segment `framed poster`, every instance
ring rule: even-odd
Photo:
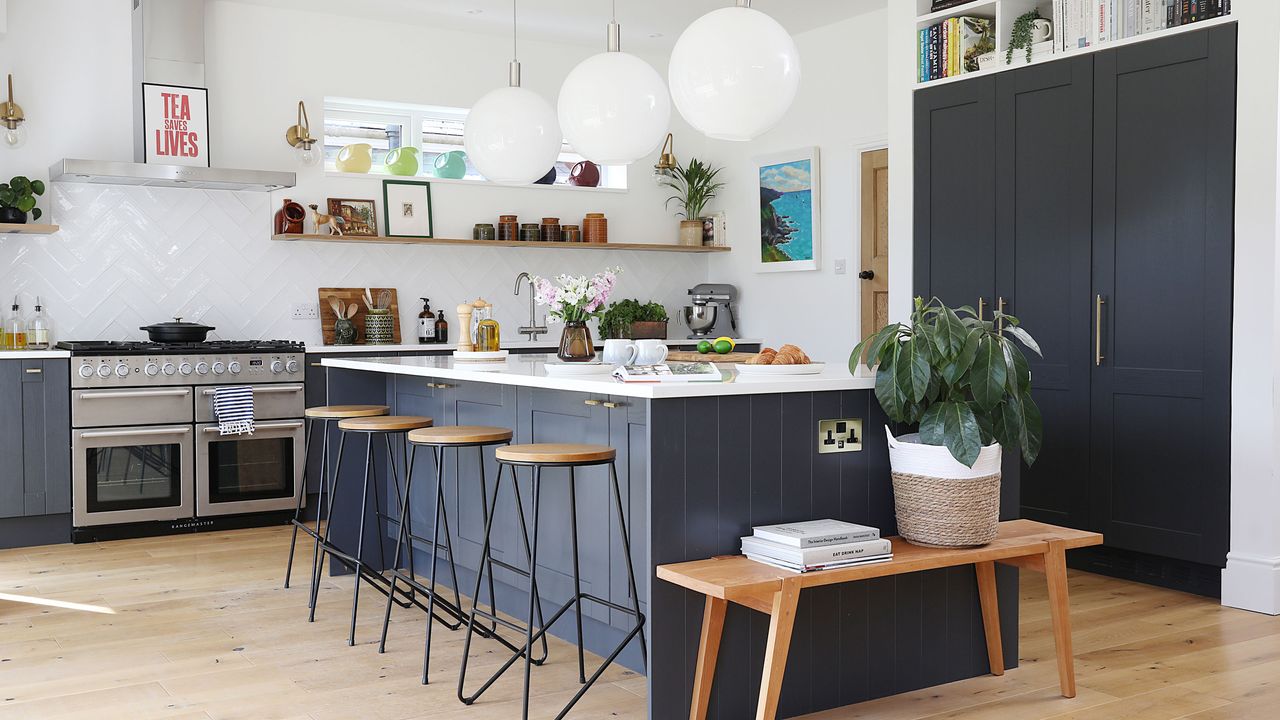
[[[426,182],[391,180],[383,180],[384,200],[384,214],[387,237],[433,237],[433,228],[430,183]]]
[[[754,158],[757,169],[760,225],[760,243],[756,272],[810,271],[819,269],[821,244],[820,219],[820,169],[818,147],[798,150]]]
[[[206,88],[142,83],[142,102],[144,133],[144,162],[174,165],[209,167],[208,106],[208,92]]]

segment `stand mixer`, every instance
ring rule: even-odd
[[[712,338],[722,336],[737,337],[737,330],[733,307],[738,297],[738,291],[733,285],[725,284],[704,283],[687,290],[693,304],[684,308],[684,321],[692,332],[690,339]]]

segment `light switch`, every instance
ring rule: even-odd
[[[843,258],[837,258],[834,263],[835,274],[840,275],[846,274],[847,270],[847,260]]]
[[[844,419],[820,420],[818,426],[818,454],[853,452],[861,451],[863,447],[863,420],[858,418]]]

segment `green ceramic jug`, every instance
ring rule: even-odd
[[[335,163],[336,168],[339,172],[358,173],[368,173],[372,164],[372,146],[367,143],[355,143],[344,147],[339,151]]]
[[[434,172],[436,177],[451,179],[463,179],[466,174],[466,154],[462,151],[450,151],[437,156],[434,163]]]
[[[419,168],[418,147],[399,147],[389,151],[385,160],[385,167],[390,174],[400,176],[415,176],[418,172]]]

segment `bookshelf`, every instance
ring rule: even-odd
[[[1005,52],[1009,44],[1014,20],[1035,8],[1044,18],[1053,18],[1053,0],[978,0],[937,12],[930,12],[932,0],[913,0],[916,4],[917,16],[914,30],[918,31],[954,17],[969,16],[990,18],[995,20],[996,50],[996,61],[993,66],[956,76],[915,83],[916,89],[941,85],[1090,53],[1185,32],[1203,30],[1217,25],[1235,22],[1235,17],[1228,15],[1111,41],[1090,47],[1063,51],[1027,62],[1021,52],[1015,52],[1013,64],[1005,64]]]

